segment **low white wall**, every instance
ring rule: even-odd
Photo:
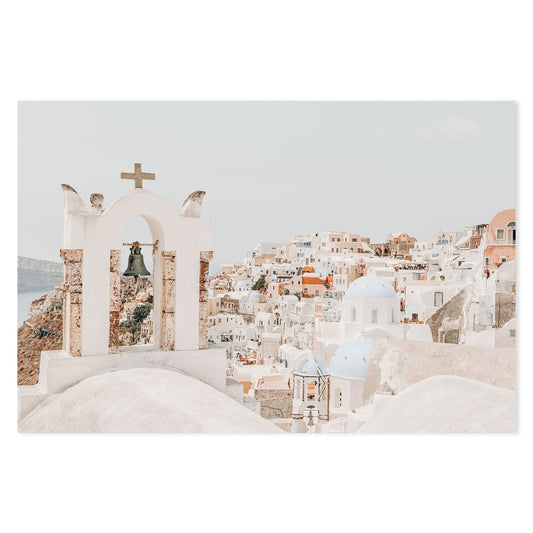
[[[494,348],[496,344],[495,341],[495,329],[489,329],[478,332],[469,330],[465,331],[465,343],[466,345],[482,347]]]
[[[226,382],[226,350],[218,347],[202,350],[166,351],[130,351],[113,354],[73,357],[62,351],[42,351],[39,378],[39,384],[32,386],[18,386],[18,416],[20,420],[50,395],[59,393],[89,377],[113,371],[143,367],[157,367],[180,371],[205,383],[224,393]]]

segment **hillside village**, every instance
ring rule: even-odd
[[[406,233],[389,233],[384,241],[375,243],[360,234],[330,231],[296,236],[288,243],[260,243],[246,252],[241,264],[225,264],[210,278],[211,220],[200,217],[205,191],[193,191],[178,209],[163,198],[143,188],[143,180],[156,180],[136,162],[133,173],[121,172],[121,180],[133,180],[135,187],[105,208],[103,193],[91,193],[89,207],[71,185],[61,185],[64,200],[63,283],[33,303],[18,335],[19,420],[23,431],[197,431],[334,432],[397,431],[506,432],[515,430],[516,252],[516,210],[496,212],[490,222],[480,221],[459,231],[443,231],[422,241]],[[151,222],[152,241],[123,243],[122,221],[140,212]],[[152,250],[152,273],[146,268],[141,248]],[[123,247],[129,247],[127,270],[120,269]],[[34,261],[22,261],[27,269],[40,270]],[[206,407],[227,404],[225,414]],[[127,396],[139,406],[130,410]],[[177,374],[187,376],[179,387]],[[122,402],[109,401],[118,394]]]
[[[469,226],[458,232],[447,231],[420,241],[405,233],[388,235],[385,243],[374,243],[357,233],[327,232],[296,236],[288,243],[261,243],[248,251],[241,264],[225,265],[207,281],[207,345],[226,349],[226,395],[288,432],[352,432],[370,428],[374,409],[402,392],[413,397],[410,405],[420,405],[420,381],[456,376],[457,383],[435,382],[432,391],[452,386],[452,395],[459,401],[473,381],[490,389],[474,391],[494,398],[495,386],[509,396],[499,399],[496,407],[507,411],[514,400],[515,375],[516,235],[515,209],[497,212],[490,223]],[[38,379],[41,350],[61,349],[63,321],[61,288],[57,288],[33,303],[27,320],[19,330],[19,385],[35,385]],[[120,276],[119,346],[144,345],[147,350],[154,341],[154,286],[148,277]],[[513,430],[513,416],[505,416],[501,426]],[[402,411],[406,420],[412,421],[408,407]],[[379,422],[373,421],[375,431],[379,431]],[[388,421],[385,430],[394,428]]]
[[[242,386],[246,403],[288,431],[317,431],[317,424],[341,418],[344,424],[367,404],[375,394],[394,395],[418,381],[421,376],[400,380],[398,376],[380,377],[377,359],[393,352],[418,354],[418,364],[434,365],[429,354],[444,357],[448,373],[514,389],[514,352],[516,333],[515,317],[516,287],[516,217],[514,208],[495,214],[491,222],[469,226],[460,231],[447,231],[420,241],[405,233],[389,234],[385,243],[374,243],[357,233],[327,232],[296,236],[288,243],[261,243],[247,252],[242,264],[225,265],[210,279],[208,303],[209,320],[208,339],[214,345],[227,348],[227,376],[237,390]],[[498,358],[499,353],[502,359],[502,367],[487,369],[489,357]],[[446,373],[443,366],[437,371],[426,368],[427,376]]]

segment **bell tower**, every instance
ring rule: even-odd
[[[140,164],[135,164],[133,173],[122,173],[121,179],[134,181],[135,186],[106,206],[102,193],[92,193],[88,206],[72,186],[64,184],[63,243],[60,255],[64,263],[63,302],[63,345],[61,350],[41,352],[38,387],[19,387],[19,420],[50,395],[58,393],[88,377],[112,371],[143,367],[158,367],[183,372],[223,391],[226,383],[226,354],[224,348],[208,347],[207,332],[207,288],[209,264],[213,256],[211,249],[211,220],[201,217],[204,191],[195,191],[179,206],[143,187],[143,181],[155,182],[155,174],[142,172]],[[153,249],[153,305],[151,319],[153,323],[153,345],[119,346],[121,254],[126,245],[130,248],[130,259],[125,274],[137,277],[150,274],[143,262],[142,249]],[[151,243],[123,243],[123,235],[126,222],[137,214],[145,219],[151,234]]]
[[[205,192],[197,191],[190,195],[179,210],[168,201],[143,187],[144,180],[155,181],[155,174],[141,171],[141,164],[135,163],[133,173],[121,173],[121,179],[134,181],[135,187],[104,208],[104,196],[98,193],[91,194],[91,208],[86,205],[72,186],[62,185],[64,200],[64,236],[61,254],[65,267],[65,281],[63,285],[64,317],[63,351],[71,356],[96,355],[128,351],[119,347],[120,277],[120,256],[124,245],[131,246],[128,266],[123,275],[136,277],[150,275],[143,261],[142,247],[152,247],[154,260],[153,284],[154,292],[154,348],[168,351],[206,349],[207,345],[207,278],[211,257],[211,221],[201,218],[201,205]],[[147,221],[152,235],[152,243],[122,243],[122,230],[127,220],[133,215],[139,215]]]
[[[303,359],[300,362],[293,374],[294,386],[294,391],[292,415],[293,421],[293,432],[317,431],[319,422],[329,421],[330,415],[330,375],[324,364],[311,353]]]

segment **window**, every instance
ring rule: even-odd
[[[500,259],[500,262],[503,263],[507,261],[507,258],[504,256],[503,255]]]
[[[485,266],[489,266],[490,262],[490,258],[489,257],[485,257]]]
[[[497,229],[497,240],[503,240],[505,238],[505,234],[504,229]]]
[[[351,310],[352,314],[352,322],[355,322],[356,320],[356,308],[354,307],[353,306]]]
[[[516,224],[515,222],[511,222],[507,225],[508,231],[508,239],[512,244],[516,244]]]
[[[434,306],[437,307],[441,307],[443,304],[443,293],[441,292],[435,292],[434,295]]]
[[[373,309],[371,313],[371,323],[377,323],[378,319],[378,311],[377,309]]]

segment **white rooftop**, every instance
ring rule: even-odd
[[[278,427],[222,393],[198,380],[178,372],[159,368],[135,368],[114,372],[110,372],[88,378],[60,393],[49,397],[22,420],[19,425],[19,432],[69,433],[73,432],[88,433],[281,433]]]
[[[442,375],[431,377],[414,384],[398,394],[387,399],[376,411],[375,415],[360,429],[358,433],[495,433],[516,431],[516,393],[511,390],[498,387],[477,381],[456,376]]]

